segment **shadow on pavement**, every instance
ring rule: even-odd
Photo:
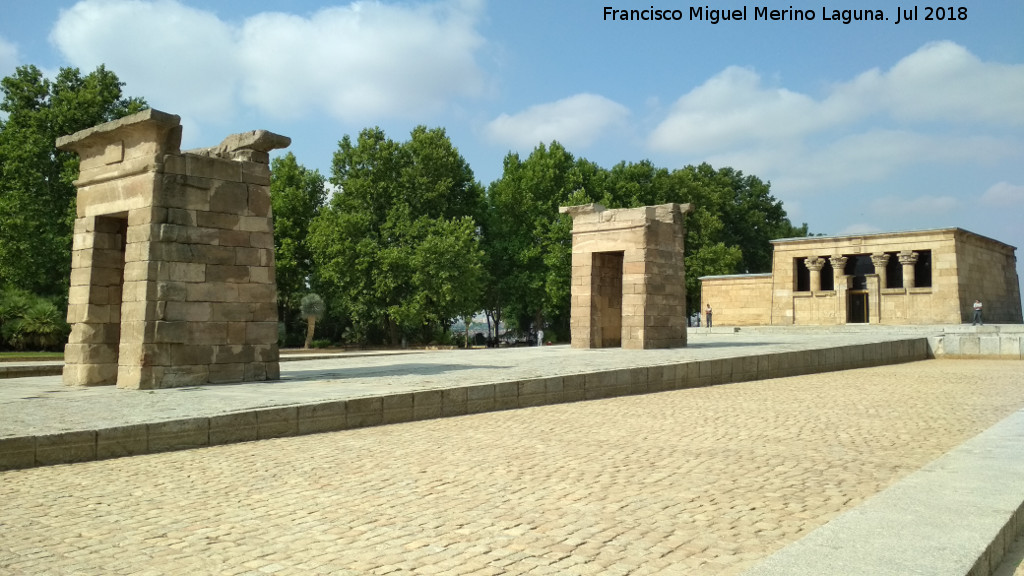
[[[424,376],[437,375],[460,370],[475,370],[502,369],[506,366],[408,363],[383,366],[361,367],[345,369],[320,369],[289,371],[282,375],[281,381],[316,380],[334,380],[367,377],[416,375]]]

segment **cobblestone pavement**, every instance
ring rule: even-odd
[[[735,574],[1024,406],[1024,366],[1018,361],[933,361],[518,410],[111,460],[0,473],[0,574],[327,574],[556,575]]]

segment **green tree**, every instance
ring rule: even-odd
[[[272,161],[270,190],[274,223],[275,257],[275,269],[280,317],[287,325],[296,318],[303,295],[315,286],[315,268],[308,239],[309,226],[326,200],[327,191],[325,179],[317,170],[310,170],[299,164],[291,152]]]
[[[488,284],[486,292],[486,310],[495,327],[504,318],[509,325],[521,331],[549,327],[564,335],[568,328],[570,295],[571,257],[571,219],[557,211],[560,206],[593,202],[592,182],[600,173],[588,161],[578,161],[557,141],[548,146],[541,144],[524,161],[514,152],[506,156],[502,177],[490,185],[487,196],[488,210],[484,231],[485,250],[487,254]]]
[[[101,66],[84,77],[77,68],[62,68],[53,80],[45,78],[39,69],[31,65],[17,68],[14,74],[0,80],[3,97],[0,109],[7,113],[7,119],[0,122],[0,284],[18,287],[36,293],[66,298],[70,268],[70,256],[75,194],[73,182],[78,172],[78,160],[76,154],[55,150],[55,138],[145,109],[145,100],[122,96],[122,84],[114,73]]]
[[[312,344],[316,322],[323,317],[326,311],[326,306],[323,300],[318,294],[311,293],[304,296],[300,302],[300,312],[307,322],[307,330],[304,345],[304,349],[309,349]]]
[[[771,271],[772,251],[771,239],[807,235],[807,226],[795,227],[791,224],[781,203],[770,194],[770,184],[729,167],[716,169],[705,163],[671,171],[653,166],[648,160],[634,164],[620,163],[608,172],[600,202],[609,207],[633,207],[673,202],[693,204],[695,210],[687,216],[685,248],[688,310],[692,312],[699,308],[700,294],[700,277],[711,275],[766,272]]]
[[[409,141],[400,143],[388,138],[380,128],[364,129],[354,143],[346,134],[334,156],[331,182],[339,189],[312,223],[309,239],[313,257],[332,307],[352,321],[351,338],[361,341],[387,340],[396,345],[407,337],[427,341],[433,333],[447,330],[453,318],[479,306],[481,254],[476,233],[477,219],[482,211],[482,190],[467,164],[442,129],[419,127],[413,130]]]
[[[609,208],[628,208],[674,202],[694,204],[694,211],[686,219],[687,308],[694,312],[699,306],[700,276],[771,271],[772,238],[807,235],[806,224],[798,228],[791,225],[780,202],[770,195],[770,184],[731,168],[715,169],[706,163],[672,171],[654,166],[651,162],[619,163],[608,171],[584,159],[575,159],[556,142],[549,147],[540,146],[524,161],[514,154],[506,156],[502,178],[488,188],[488,211],[484,236],[489,277],[485,299],[489,316],[496,324],[504,313],[512,326],[525,330],[530,324],[556,328],[556,332],[567,330],[569,311],[569,280],[571,272],[571,219],[557,214],[557,206],[599,202]]]

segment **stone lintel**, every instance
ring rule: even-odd
[[[140,140],[149,139],[164,143],[163,153],[177,153],[180,149],[180,117],[154,109],[147,109],[140,112],[57,138],[56,147],[61,150],[77,152],[84,162],[88,153],[118,142],[124,140],[127,133],[145,134]]]
[[[683,204],[673,203],[635,208],[629,208],[609,210],[599,203],[590,203],[592,204],[559,207],[559,213],[568,214],[576,221],[577,219],[584,223],[604,223],[612,221],[631,222],[643,222],[658,221],[670,223],[676,222],[677,215],[681,216],[693,211],[693,205],[688,203]]]

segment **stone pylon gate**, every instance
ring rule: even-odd
[[[70,385],[116,384],[120,388],[143,389],[189,386],[208,383],[275,379],[279,376],[273,230],[269,189],[269,151],[289,146],[290,139],[263,130],[229,136],[216,148],[180,152],[181,129],[179,117],[151,109],[57,139],[57,147],[78,153],[80,160],[68,317],[72,330],[65,352],[64,383]]]
[[[559,208],[560,212],[571,214],[573,221],[571,307],[571,345],[575,348],[618,347],[640,349],[682,347],[687,343],[684,244],[685,232],[684,215],[692,209],[691,204],[668,204],[630,209],[609,210],[599,204]]]

